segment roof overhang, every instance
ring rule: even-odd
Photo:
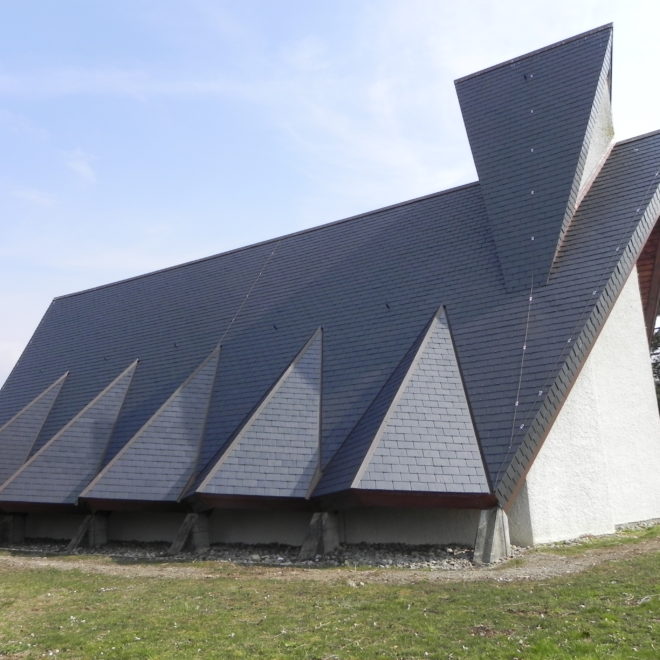
[[[183,512],[190,511],[190,507],[180,502],[174,501],[125,500],[113,499],[91,498],[81,498],[80,502],[93,512],[101,511],[108,512],[137,511],[160,512]]]
[[[447,493],[411,492],[376,490],[352,489],[320,498],[324,509],[346,509],[366,507],[374,507],[408,509],[427,509],[448,508],[471,509],[488,509],[497,505],[497,498],[494,494],[472,493]]]
[[[0,502],[0,512],[5,513],[57,513],[84,514],[89,512],[86,506],[73,504],[50,503],[10,501]]]
[[[660,217],[656,223],[637,261],[637,266],[647,337],[650,344],[656,325],[656,319],[660,310]]]
[[[254,496],[220,495],[214,494],[196,493],[185,500],[196,511],[207,511],[211,509],[238,509],[261,510],[315,511],[319,510],[318,502],[302,498]]]

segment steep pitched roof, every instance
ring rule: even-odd
[[[16,503],[20,504],[36,502],[42,504],[64,505],[75,504],[81,491],[97,473],[111,435],[114,424],[127,392],[136,366],[135,361],[86,405],[73,419],[22,466],[0,489],[0,501],[4,503]]]
[[[212,496],[258,496],[294,498],[305,498],[310,494],[320,467],[320,430],[322,334],[320,330],[313,335],[237,434],[217,461],[212,462],[210,469],[194,492]]]
[[[59,393],[67,374],[64,374],[0,428],[0,485],[22,466],[27,459],[41,429]]]
[[[532,460],[606,320],[619,294],[660,216],[660,131],[619,143],[615,146],[576,214],[557,257],[549,285],[538,290],[534,298],[535,317],[528,334],[528,345],[547,346],[548,352],[556,361],[544,380],[537,378],[532,364],[526,369],[521,380],[521,392],[527,392],[531,404],[534,383],[541,383],[536,405],[525,404],[517,418],[509,446],[496,476],[498,497],[503,501],[508,501]]]
[[[433,319],[420,348],[375,438],[352,483],[351,488],[427,492],[489,493],[490,489],[475,433],[445,312],[441,310]]]
[[[81,498],[86,500],[177,501],[181,492],[193,474],[197,461],[212,389],[217,369],[220,350],[216,348],[168,399],[81,494]]]
[[[608,147],[594,133],[606,133],[610,31],[608,26],[515,61],[540,73],[534,88],[549,103],[560,88],[551,66],[582,73],[564,92],[578,95],[565,118],[566,142],[555,152],[544,143],[549,166],[542,183],[548,214],[521,201],[543,249],[537,254],[527,233],[507,235],[506,217],[513,228],[528,229],[516,213],[516,188],[524,176],[520,160],[501,144],[471,137],[483,181],[169,269],[54,300],[0,395],[0,425],[9,421],[65,371],[70,372],[41,429],[23,473],[54,453],[48,442],[79,415],[86,403],[136,358],[140,360],[96,471],[108,466],[97,484],[113,482],[114,498],[136,499],[139,489],[117,468],[130,458],[131,470],[143,475],[157,471],[151,442],[164,442],[162,456],[173,455],[201,431],[200,452],[186,451],[185,469],[148,495],[168,501],[209,488],[209,495],[298,498],[328,496],[346,491],[396,488],[395,481],[420,494],[456,492],[455,483],[470,489],[475,499],[489,489],[506,503],[530,464],[660,214],[660,132]],[[220,343],[223,355],[216,376],[190,391],[197,426],[188,439],[160,426],[173,396]],[[501,66],[459,83],[472,132],[482,119],[465,99],[480,87],[490,100],[488,82],[513,69]],[[304,436],[297,450],[307,457],[288,474],[274,454]],[[386,451],[406,451],[395,480],[384,480]],[[14,496],[49,502],[30,478]],[[406,419],[423,425],[428,414],[434,430],[399,434]],[[487,148],[498,153],[501,146],[505,176],[489,169]],[[317,490],[310,492],[312,465],[319,440],[321,476]],[[270,484],[244,488],[244,482],[257,469],[271,475]],[[508,191],[502,204],[492,202],[498,176]],[[509,82],[511,107],[519,103],[520,78]],[[432,482],[418,478],[428,459],[437,469]],[[297,414],[306,409],[315,420],[320,409],[318,430]],[[439,457],[442,452],[458,452],[454,445],[465,444],[468,455]],[[456,467],[465,460],[451,485],[440,478]],[[497,94],[498,120],[506,124],[506,108]],[[545,116],[546,126],[559,131],[563,125]],[[307,344],[322,327],[323,342]],[[609,154],[600,171],[596,164],[600,153]],[[453,434],[452,424],[462,424],[461,433]],[[532,263],[541,269],[529,278]]]
[[[612,25],[608,25],[458,80],[456,87],[503,275],[508,289],[528,289],[533,279],[539,286],[547,281],[555,255],[573,215],[586,163],[594,158],[595,129],[606,130],[609,109],[611,62]]]
[[[318,495],[349,489],[460,493],[486,493],[490,490],[471,416],[445,310],[441,308],[434,316],[427,327],[404,357],[328,466],[316,491]]]

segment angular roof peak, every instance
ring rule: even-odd
[[[13,475],[5,482],[0,490],[0,500],[8,506],[33,502],[61,505],[75,505],[79,494],[97,474],[138,363],[137,359],[99,393]]]
[[[204,431],[212,389],[216,376],[220,352],[219,345],[211,353],[171,395],[167,400],[87,487],[81,494],[81,499],[151,501],[177,501],[195,468]]]
[[[66,371],[64,374],[36,397],[5,424],[0,426],[0,484],[2,484],[27,460],[35,442],[68,374]]]
[[[296,356],[209,471],[195,492],[204,497],[252,497],[307,498],[320,470],[320,444],[322,357],[323,332],[320,327],[306,343]]]
[[[456,87],[506,288],[512,291],[546,283],[556,254],[575,211],[576,204],[609,147],[613,136],[610,107],[612,28],[608,25],[457,80]]]
[[[558,41],[530,52],[515,57],[487,67],[478,71],[462,76],[454,81],[456,84],[492,71],[505,66],[517,63],[530,57],[538,55],[563,46],[572,42],[589,37],[594,34],[601,32],[607,32],[611,34],[613,30],[613,23],[610,22],[601,26],[591,29],[579,34]]]
[[[393,371],[383,387],[354,428],[321,479],[316,495],[326,495],[348,489],[443,493],[490,493],[490,487],[484,466],[446,311],[444,306],[439,308]]]

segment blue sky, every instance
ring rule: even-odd
[[[53,297],[305,228],[474,180],[476,176],[453,88],[453,79],[607,22],[614,21],[614,117],[618,140],[660,128],[658,79],[660,3],[653,1],[512,1],[455,3],[438,0],[245,0],[229,2],[205,0],[0,0],[0,384],[4,381]]]

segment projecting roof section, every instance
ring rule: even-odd
[[[6,423],[0,429],[0,485],[4,483],[27,459],[43,425],[59,393],[67,374],[65,373]]]
[[[592,169],[604,153],[612,127],[609,115],[609,91],[612,27],[608,25],[538,51],[456,81],[456,87],[506,287],[510,291],[530,288],[531,282],[540,285],[546,283],[557,250],[574,212],[585,168]]]
[[[407,354],[338,454],[337,461],[330,465],[316,494],[326,494],[343,488],[375,490],[445,493],[490,493],[489,486],[468,404],[445,310],[441,307],[421,337]]]
[[[218,346],[172,395],[83,492],[80,499],[136,501],[177,501],[196,466],[212,390],[216,375],[220,351]]]
[[[401,359],[349,434],[324,472],[313,495],[322,496],[350,489],[359,468],[363,463],[368,452],[405,379],[429,328],[428,322]]]
[[[510,499],[527,471],[609,315],[612,308],[660,217],[660,131],[617,143],[578,210],[557,258],[557,267],[550,284],[533,297],[537,320],[528,327],[527,348],[540,347],[545,362],[553,352],[552,344],[564,344],[554,367],[544,382],[537,378],[529,350],[526,363],[521,371],[521,408],[525,408],[523,398],[534,397],[533,382],[539,383],[539,402],[528,409],[528,414],[519,416],[511,435],[510,450],[495,478],[498,484],[497,494],[503,504]],[[571,323],[557,323],[562,317]]]
[[[74,505],[80,493],[96,474],[102,462],[111,434],[136,368],[137,361],[132,364],[99,394],[77,415],[33,456],[0,490],[0,503],[37,503],[41,504]]]
[[[307,343],[277,382],[200,485],[196,492],[205,495],[216,495],[303,498],[307,497],[319,469],[320,455],[319,439],[320,429],[322,335],[320,328]]]
[[[424,340],[353,483],[352,488],[376,490],[407,490],[419,492],[462,493],[486,493],[490,491],[445,311],[441,309],[433,320]]]

